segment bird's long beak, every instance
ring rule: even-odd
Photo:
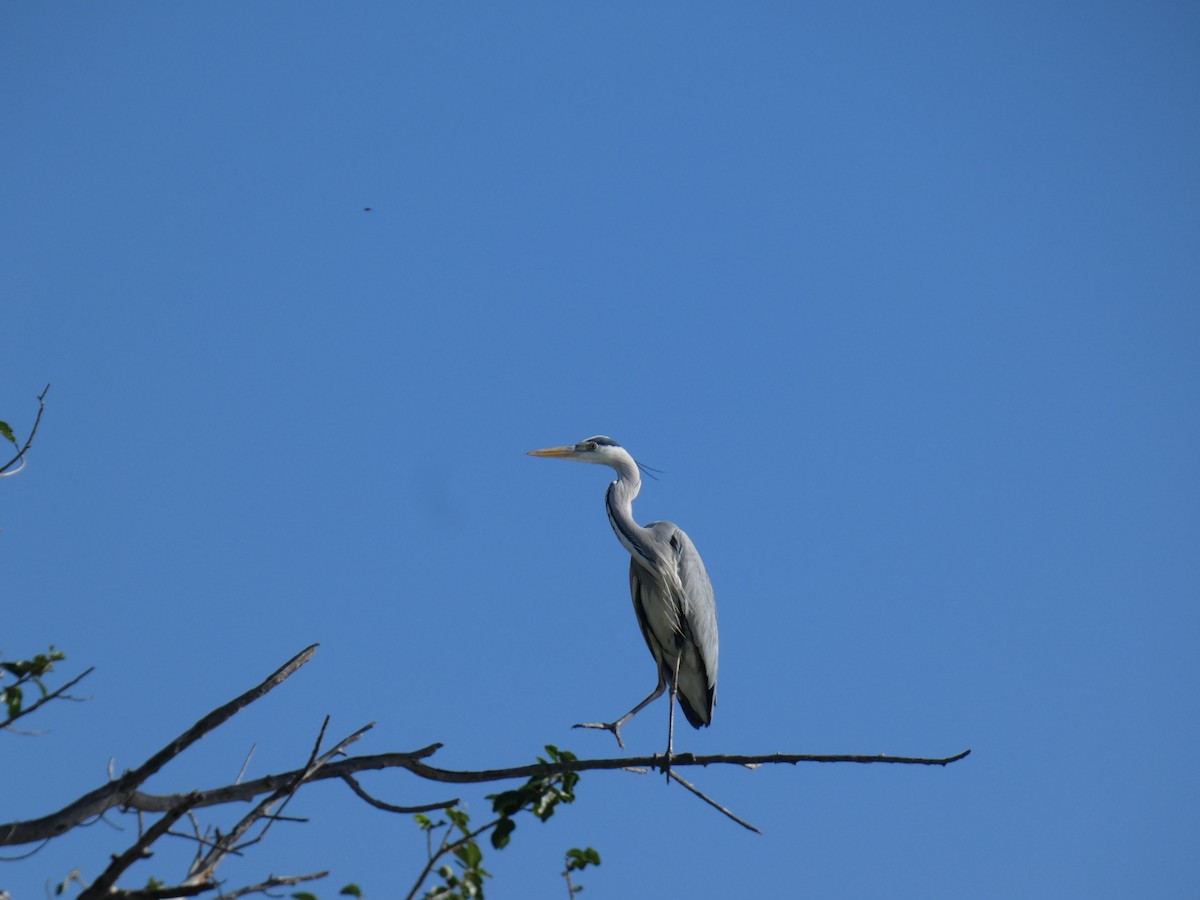
[[[527,455],[538,457],[555,458],[573,458],[576,454],[575,446],[558,446],[528,451]]]

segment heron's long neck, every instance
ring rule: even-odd
[[[606,494],[606,509],[611,526],[623,546],[636,558],[647,565],[652,565],[654,558],[649,548],[649,543],[645,538],[646,530],[636,523],[632,514],[632,501],[640,491],[641,481],[639,472],[633,459],[620,459],[613,466],[618,475],[617,480],[610,484]]]

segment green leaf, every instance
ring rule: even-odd
[[[51,646],[49,654],[39,654],[30,660],[1,661],[0,665],[1,669],[18,678],[39,677],[46,675],[53,669],[53,663],[65,659],[65,654],[58,652]]]
[[[509,843],[511,834],[515,829],[516,823],[513,819],[505,817],[498,822],[491,836],[491,840],[492,846],[496,849],[502,849]]]
[[[581,870],[585,868],[589,865],[600,865],[600,857],[597,851],[590,847],[585,849],[573,848],[566,852],[567,861],[566,866],[568,871],[575,870]]]
[[[522,789],[505,791],[495,795],[489,795],[489,799],[493,799],[493,811],[505,817],[514,815],[524,807],[527,801],[527,793]]]
[[[472,869],[478,866],[482,859],[482,853],[478,846],[473,840],[454,850],[455,856],[459,858],[465,866]]]
[[[362,890],[355,883],[349,883],[342,888],[339,892],[340,895],[352,896],[360,899],[364,896]]]
[[[297,892],[289,895],[296,900],[318,900],[317,896],[310,892]]]
[[[469,833],[469,816],[463,809],[454,807],[444,811],[448,819],[465,834]]]
[[[546,821],[553,816],[555,807],[562,797],[553,785],[547,785],[544,789],[544,793],[538,798],[531,811],[542,821]]]
[[[16,717],[21,711],[23,703],[23,694],[20,688],[13,686],[4,689],[0,694],[8,710],[7,717],[11,719]]]
[[[18,442],[10,426],[5,421],[0,421],[0,436],[6,439],[15,446],[18,446]]]

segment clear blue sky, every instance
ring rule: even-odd
[[[302,762],[326,712],[339,735],[377,719],[361,753],[446,744],[436,760],[452,768],[522,764],[551,742],[588,756],[612,755],[609,737],[567,726],[624,711],[653,686],[654,670],[629,606],[625,555],[602,513],[607,471],[526,458],[524,450],[606,432],[666,474],[643,489],[635,514],[679,523],[699,546],[716,587],[721,635],[720,696],[712,728],[680,734],[680,749],[701,752],[975,753],[951,769],[840,767],[695,772],[695,782],[766,831],[749,835],[662,780],[611,773],[584,776],[578,804],[489,857],[489,898],[562,897],[561,852],[592,844],[605,861],[582,879],[589,897],[1054,898],[1195,897],[1200,887],[1200,785],[1187,755],[1200,741],[1200,425],[1200,11],[1187,3],[269,4],[8,4],[1,13],[0,416],[26,431],[43,384],[54,386],[27,471],[0,484],[1,650],[14,657],[55,643],[70,654],[64,675],[95,664],[83,704],[61,704],[39,717],[40,737],[0,735],[0,821],[45,813],[144,757],[314,640],[319,657],[283,688],[166,769],[149,787],[170,792],[232,781],[252,743],[251,776]],[[353,879],[379,900],[406,888],[424,853],[417,829],[324,784],[292,808],[314,823],[277,829],[230,877],[333,868],[324,895]],[[98,825],[0,869],[0,886],[24,900],[76,867],[92,878],[132,836]],[[448,792],[390,772],[365,783],[393,803],[438,800]],[[661,700],[626,729],[630,753],[660,751],[667,709]],[[166,849],[137,876],[176,874]]]

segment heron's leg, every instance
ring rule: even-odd
[[[673,676],[671,681],[668,741],[664,771],[668,784],[670,780],[670,765],[673,754],[673,738],[674,714],[678,691],[678,676],[682,653],[678,653],[676,660]]]
[[[639,711],[662,694],[666,685],[666,679],[664,671],[660,665],[658,683],[654,691],[627,713],[615,722],[609,723],[579,723],[572,726],[574,728],[593,728],[607,730],[614,734],[618,742],[619,747],[624,747],[620,732],[620,728]]]

